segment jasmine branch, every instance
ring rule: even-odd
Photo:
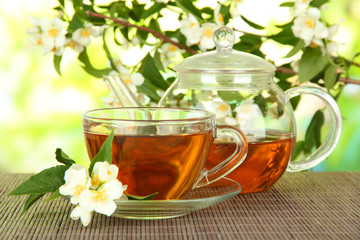
[[[347,84],[355,84],[360,85],[360,80],[358,80],[347,78],[340,77],[338,80],[341,82],[343,82]],[[297,73],[297,72],[291,69],[282,67],[277,67],[276,72],[287,73],[285,74],[296,75]]]
[[[142,31],[144,31],[150,33],[154,36],[165,42],[171,43],[171,44],[192,54],[196,54],[199,53],[195,50],[176,42],[162,34],[152,29],[145,27],[133,24],[128,21],[121,19],[116,18],[93,12],[89,11],[86,11],[86,14],[89,16],[112,20],[113,22],[118,23],[126,27],[134,27]],[[348,78],[344,78],[340,77],[338,80],[347,84],[356,84],[360,85],[360,80],[357,80]],[[295,75],[298,73],[293,70],[288,68],[281,67],[277,67],[276,72],[280,72]],[[250,34],[255,35],[257,35],[256,34],[244,32],[236,29],[233,30],[237,31],[242,32],[246,34]],[[258,35],[256,36],[265,37],[267,36]],[[357,65],[359,65],[353,62],[352,63],[352,64]]]
[[[103,15],[104,14],[101,14],[89,11],[85,11],[88,16],[96,17],[104,19],[108,19],[127,27],[134,27],[142,31],[144,31],[150,33],[154,36],[158,38],[163,41],[170,43],[175,46],[188,52],[192,54],[197,54],[198,52],[173,40],[160,33],[149,28],[133,24],[125,20],[115,18]]]

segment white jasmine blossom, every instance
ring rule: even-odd
[[[70,200],[72,204],[77,204],[81,195],[85,191],[89,188],[89,181],[88,183],[89,178],[88,174],[87,169],[82,166],[77,164],[73,164],[65,173],[64,180],[65,178],[65,184],[60,187],[59,189],[59,193],[65,196],[71,196]]]
[[[78,43],[84,46],[88,46],[90,44],[91,40],[90,36],[96,37],[100,36],[103,30],[103,28],[102,27],[94,26],[94,25],[90,23],[86,23],[84,26],[84,28],[80,28],[75,31],[72,36],[72,39]]]
[[[224,121],[225,123],[225,124],[233,126],[236,126],[238,124],[237,120],[233,117],[225,117]]]
[[[241,6],[244,2],[244,0],[233,0],[232,3],[232,7],[230,11],[231,15],[233,18],[241,16]]]
[[[223,15],[220,13],[221,7],[220,3],[219,5],[218,3],[214,11],[214,19],[217,25],[224,25],[224,20]]]
[[[70,48],[76,52],[80,53],[84,50],[84,46],[81,44],[70,38],[67,38],[65,42],[65,46]]]
[[[94,211],[110,216],[116,209],[116,205],[113,199],[119,199],[123,195],[123,191],[127,188],[124,186],[117,179],[110,182],[104,184],[97,190],[88,190],[83,193],[80,197],[79,201],[79,205],[84,209],[89,212]]]
[[[40,20],[32,16],[30,16],[29,19],[30,22],[33,26],[26,30],[27,34],[29,34],[29,40],[32,44],[40,46],[44,45],[43,44],[42,35],[42,31],[40,27]]]
[[[154,0],[158,3],[162,3],[166,4],[170,1],[168,0]]]
[[[200,28],[200,25],[196,18],[191,14],[189,14],[188,18],[185,19],[180,22],[181,23],[180,32],[185,36],[187,41],[187,45],[191,45],[198,44],[200,41],[202,34],[202,32]]]
[[[166,68],[171,64],[172,64],[181,60],[182,60],[182,58],[181,53],[185,51],[181,49],[180,49],[176,46],[170,43],[163,43],[161,47],[159,52],[161,53],[161,59],[162,65]],[[177,42],[177,40],[173,38],[171,39],[176,42]]]
[[[326,46],[327,52],[331,55],[337,54],[339,51],[339,47],[340,49],[339,43],[333,42],[329,42]]]
[[[78,220],[80,219],[83,225],[83,226],[87,226],[90,222],[92,217],[92,213],[90,210],[90,212],[86,210],[79,205],[72,210],[72,211],[70,215],[70,218],[74,220]]]
[[[231,116],[231,108],[229,104],[225,102],[211,102],[212,112],[214,112],[217,120],[219,119],[223,119],[223,118]]]
[[[328,28],[328,37],[327,39],[331,42],[328,42],[326,46],[327,52],[331,55],[337,54],[339,52],[340,44],[334,41],[333,42],[333,38],[337,33],[339,29],[340,25],[341,24],[334,24]]]
[[[320,11],[316,8],[310,8],[307,12],[295,18],[294,23],[292,27],[293,32],[295,36],[300,38],[304,40],[306,46],[310,45],[314,40],[316,40],[323,39],[328,37],[328,31],[326,27],[319,21],[320,15]]]
[[[199,48],[203,51],[206,51],[207,49],[211,49],[215,47],[215,44],[213,40],[213,36],[218,27],[216,24],[212,23],[205,23],[201,25],[202,36],[200,40]]]
[[[236,107],[234,110],[236,113],[236,119],[239,125],[242,129],[258,129],[265,128],[264,122],[263,119],[264,118],[260,108],[259,107],[253,100],[249,100]]]
[[[143,106],[145,106],[150,103],[150,99],[151,100],[148,96],[143,93],[136,93],[136,96],[137,98]]]
[[[294,7],[292,15],[295,17],[296,17],[305,13],[306,13],[307,9],[309,8],[310,0],[295,0]]]
[[[145,79],[144,78],[142,74],[138,73],[130,73],[128,69],[128,68],[125,67],[121,65],[117,68],[119,69],[119,73],[121,77],[123,80],[133,92],[137,92],[137,90],[136,86],[141,86],[144,82]]]
[[[92,175],[91,180],[92,178],[91,184],[92,182],[92,187],[95,186],[97,187],[101,182],[110,182],[116,179],[118,174],[118,168],[116,165],[112,164],[111,165],[107,162],[106,161],[102,162],[96,162],[94,166]]]
[[[118,172],[118,167],[107,162],[96,162],[94,166],[91,180],[88,171],[82,166],[74,163],[65,173],[64,179],[66,183],[59,188],[59,193],[66,196],[70,196],[71,203],[77,205],[71,213],[70,217],[75,220],[81,219],[82,224],[86,226],[90,223],[93,211],[110,216],[116,209],[116,203],[113,201],[118,199],[125,200],[128,198],[124,195],[124,191],[127,189],[127,185],[123,185],[117,178]]]
[[[41,29],[42,35],[42,44],[44,53],[51,52],[51,51],[59,55],[63,52],[63,48],[65,44],[66,37],[65,36],[65,28],[63,27],[63,23],[61,19],[57,18],[55,18],[51,23],[49,20],[42,18],[39,23]]]

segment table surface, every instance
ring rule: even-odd
[[[27,179],[30,175],[20,174],[0,174],[0,239],[208,239],[311,239],[360,239],[360,172],[301,172],[299,173],[287,173],[274,185],[269,189],[263,192],[239,195],[205,209],[199,210],[182,217],[158,220],[134,220],[109,217],[95,213],[89,226],[83,227],[80,221],[72,221],[69,216],[73,206],[67,199],[59,199],[49,202],[37,202],[26,214],[21,215],[26,196],[7,197],[7,194],[23,181]]]

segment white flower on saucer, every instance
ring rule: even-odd
[[[201,25],[201,29],[202,35],[200,41],[199,47],[202,51],[206,51],[207,49],[211,49],[215,47],[215,44],[213,40],[213,36],[218,27],[216,24],[212,23],[205,23]]]
[[[107,162],[105,161],[103,162],[96,162],[94,166],[93,171],[91,178],[91,183],[92,187],[97,187],[100,185],[99,184],[113,181],[113,180],[117,179],[118,172],[118,168],[116,165],[112,164],[111,165]]]
[[[72,204],[77,204],[79,201],[80,196],[89,188],[89,181],[88,183],[89,178],[88,173],[86,168],[82,166],[77,164],[73,164],[65,173],[64,180],[65,178],[65,184],[60,187],[59,189],[59,193],[65,196],[71,196],[70,200]]]
[[[90,210],[90,212],[86,210],[79,205],[72,210],[72,211],[70,215],[70,218],[74,220],[78,220],[80,219],[83,225],[83,226],[87,226],[90,222],[92,217],[92,213]]]
[[[95,191],[93,190],[87,190],[81,195],[79,200],[79,204],[85,211],[90,212],[95,211],[102,214],[109,216],[116,210],[116,205],[114,200],[122,197],[123,193],[127,186],[123,186],[121,182],[120,183],[117,179],[110,182],[104,183],[106,184],[101,185],[99,189]]]
[[[84,46],[88,46],[90,44],[91,40],[90,36],[96,37],[100,36],[103,30],[103,28],[98,26],[94,26],[94,25],[90,23],[86,23],[83,28],[76,29],[72,36],[72,39],[80,44]]]
[[[42,34],[42,41],[43,49],[44,53],[51,52],[51,51],[57,54],[57,55],[61,55],[62,54],[65,43],[66,38],[65,35],[65,28],[63,27],[63,23],[61,19],[57,18],[54,18],[52,22],[46,19],[42,18],[41,20],[40,18],[40,26]]]

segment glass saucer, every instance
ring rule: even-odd
[[[206,208],[215,204],[226,200],[239,194],[241,190],[240,184],[228,178],[224,178],[214,183],[207,186],[191,190],[184,199],[178,200],[116,200],[117,208],[115,212],[111,215],[120,218],[135,219],[159,219],[172,218],[182,216],[194,211]]]

